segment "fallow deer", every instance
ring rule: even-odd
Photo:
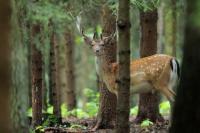
[[[174,101],[175,92],[172,90],[175,86],[180,75],[179,69],[179,65],[177,61],[174,57],[168,55],[160,54],[156,54],[154,55],[138,59],[131,61],[130,67],[131,87],[131,94],[138,93],[152,92],[157,91],[163,94],[170,102]],[[95,55],[96,63],[96,69],[97,73],[105,83],[110,92],[111,92],[117,95],[116,80],[118,68],[118,64],[116,62],[112,62],[109,58],[111,53],[109,53],[107,49],[112,49],[114,50],[116,46],[112,45],[111,41],[113,37],[102,37],[102,35],[100,39],[97,39],[88,37],[82,32],[86,45],[87,43],[92,48]]]

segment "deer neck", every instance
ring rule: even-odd
[[[109,75],[112,74],[111,71],[112,67],[112,63],[114,63],[114,61],[110,59],[108,58],[110,57],[104,56],[99,57],[95,56],[95,58],[96,64],[95,62],[96,66],[96,70],[98,75],[102,78],[104,78],[104,77]]]

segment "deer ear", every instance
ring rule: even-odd
[[[91,45],[92,45],[92,39],[86,36],[84,36],[84,40],[86,44]]]
[[[113,39],[109,36],[110,37],[103,37],[103,41],[107,44],[108,43]]]

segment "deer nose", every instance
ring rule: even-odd
[[[99,53],[100,50],[98,49],[97,48],[96,53]]]

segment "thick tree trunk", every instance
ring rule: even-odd
[[[0,132],[4,133],[8,133],[11,131],[10,128],[9,115],[10,117],[9,105],[10,105],[8,101],[9,101],[9,97],[10,81],[10,72],[9,65],[10,67],[9,59],[10,55],[9,44],[10,24],[11,8],[10,1],[5,1],[1,0],[0,3],[0,19],[3,20],[5,20],[0,22],[0,30],[1,28],[0,37],[1,35],[0,40],[0,76],[0,91],[1,89],[0,96],[0,102],[2,109],[0,115]]]
[[[157,10],[153,10],[155,11],[141,12],[140,13],[141,32],[142,34],[140,48],[140,56],[143,57],[149,56],[157,53],[157,21],[158,17],[157,14]],[[137,123],[139,123],[146,119],[148,119],[154,122],[159,121],[163,121],[163,119],[159,112],[159,104],[160,98],[158,93],[153,94],[151,93],[143,93],[145,94],[140,94],[139,101],[139,111],[135,121]]]
[[[65,35],[66,37],[66,68],[67,66],[66,71],[67,86],[66,89],[66,98],[67,108],[69,111],[74,109],[76,107],[76,103],[75,86],[75,78],[74,69],[75,71],[74,66],[74,44],[75,46],[74,40],[74,36],[71,31],[72,30],[68,30]]]
[[[97,117],[97,121],[96,125],[94,129],[101,128],[114,128],[115,124],[116,112],[116,96],[110,92],[109,91],[103,81],[99,80],[98,85],[98,86],[100,93],[100,103]],[[105,36],[109,36],[115,33],[116,29],[116,16],[113,15],[112,12],[107,5],[103,5],[102,10],[101,18],[101,22],[103,26],[103,30],[102,35]],[[116,49],[112,49],[112,51],[109,51],[110,58],[114,63],[116,60]],[[116,46],[116,40],[113,40],[112,44],[115,46]]]
[[[25,20],[26,6],[26,2],[24,1],[23,3],[15,0],[11,0],[12,9],[11,24],[12,26],[10,38],[11,48],[12,48],[11,55],[11,63],[12,63],[11,67],[12,85],[10,91],[11,110],[12,130],[14,132],[28,132],[28,125],[27,116],[25,115],[28,108],[28,90],[29,86],[28,67],[28,60],[27,56],[28,46],[25,38],[23,35],[27,33],[26,21]],[[6,18],[8,17],[9,19],[9,15],[4,12],[2,12]],[[0,28],[4,29],[4,26]],[[20,16],[25,16],[23,17],[18,17]],[[0,20],[4,20],[4,17],[3,19]]]
[[[118,46],[117,53],[118,57],[117,60],[118,66],[119,70],[118,68],[117,86],[117,93],[118,91],[117,98],[117,110],[116,125],[117,125],[116,129],[116,133],[129,133],[130,131],[129,124],[129,120],[130,100],[129,102],[130,94],[130,17],[129,13],[130,5],[130,1],[128,0],[119,0],[118,15],[117,25],[118,31],[118,43],[117,48]]]
[[[36,36],[36,34],[40,33],[40,26],[38,25],[33,25],[32,30],[31,28],[32,32],[31,37],[32,37],[31,41],[32,40],[31,46],[32,48],[31,52],[32,50],[32,66],[31,64],[32,68],[32,109],[33,113],[32,122],[33,127],[35,127],[41,124],[42,122],[42,54],[41,52],[36,45],[38,45],[32,41],[35,40],[32,38]]]
[[[170,130],[171,133],[196,133],[200,132],[200,128],[199,124],[200,118],[200,105],[199,107],[200,99],[199,95],[200,93],[200,84],[199,80],[200,62],[200,44],[199,46],[200,38],[200,19],[198,14],[199,10],[198,6],[196,6],[200,4],[199,0],[187,0],[188,5],[186,18],[186,26],[184,50],[183,63],[181,71],[182,74],[178,88],[177,93],[172,120],[172,126]]]

